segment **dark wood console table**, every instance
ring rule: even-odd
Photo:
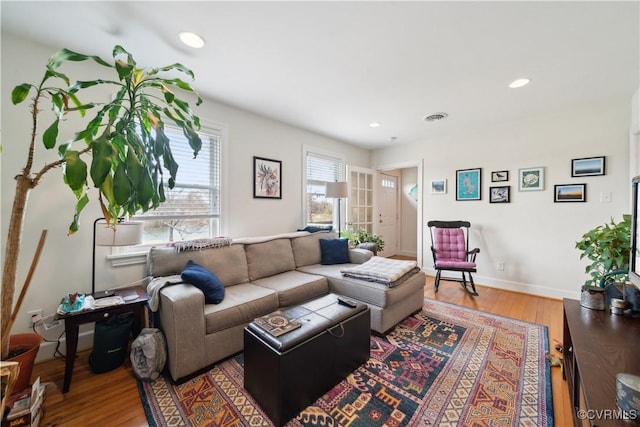
[[[122,314],[133,314],[132,334],[134,338],[139,334],[144,324],[144,310],[148,297],[142,285],[130,288],[117,289],[115,294],[124,298],[135,295],[136,299],[127,301],[123,304],[63,315],[57,315],[56,318],[65,321],[66,341],[65,370],[63,388],[62,392],[65,393],[69,392],[77,349],[79,330],[79,325],[106,319],[110,317]]]
[[[616,374],[621,373],[640,375],[640,318],[632,317],[628,315],[611,315],[608,309],[601,311],[583,308],[578,300],[564,299],[564,322],[563,345],[564,365],[563,378],[567,381],[573,412],[574,426],[631,426],[630,422],[615,418],[619,413],[616,402]]]

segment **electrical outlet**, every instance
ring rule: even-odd
[[[496,266],[497,270],[500,271],[504,271],[504,263],[500,262],[498,262]]]
[[[28,312],[30,319],[29,326],[36,324],[42,320],[42,309],[36,309],[38,310],[33,310]]]

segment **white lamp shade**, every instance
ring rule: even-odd
[[[143,222],[128,221],[126,222],[120,222],[115,225],[108,225],[102,222],[96,224],[96,246],[127,246],[140,244],[142,241],[142,236]]]
[[[348,198],[348,182],[326,182],[325,195],[328,198]]]

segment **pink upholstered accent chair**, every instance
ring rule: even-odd
[[[470,222],[466,221],[429,221],[427,224],[430,230],[432,244],[431,248],[436,271],[435,286],[435,292],[438,291],[442,271],[454,271],[462,273],[462,280],[445,278],[445,280],[459,281],[465,290],[475,296],[478,296],[471,273],[477,272],[475,260],[477,255],[481,251],[477,248],[468,251],[469,243],[469,234]],[[469,278],[470,288],[467,284],[466,274]]]

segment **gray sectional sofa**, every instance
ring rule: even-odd
[[[350,264],[321,265],[321,251],[319,239],[335,239],[335,232],[297,232],[282,235],[236,239],[228,246],[198,250],[178,252],[172,247],[152,247],[148,257],[148,271],[155,284],[154,295],[160,326],[165,335],[168,347],[168,359],[169,371],[174,380],[180,380],[243,349],[243,328],[255,318],[283,307],[295,305],[331,293],[340,294],[367,304],[371,310],[371,330],[384,334],[404,318],[421,309],[423,302],[424,272],[416,271],[396,286],[391,287],[378,283],[343,277],[339,269],[364,263],[372,257],[372,252],[361,249],[349,249]],[[225,297],[220,304],[206,304],[203,292],[191,284],[180,283],[180,273],[190,259],[214,273],[224,285]]]

